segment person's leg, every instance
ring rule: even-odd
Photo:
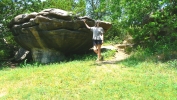
[[[97,55],[98,53],[97,45],[95,45],[93,46],[93,50]]]
[[[93,50],[97,55],[97,61],[101,60],[102,59],[101,56],[101,50],[102,40],[94,40],[93,43],[94,47],[93,45]]]
[[[93,51],[97,54],[98,53],[97,48],[97,41],[95,40],[93,40]]]
[[[98,60],[101,60],[101,44],[98,44],[97,47],[98,51],[97,54]]]

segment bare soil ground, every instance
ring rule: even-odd
[[[107,64],[105,63],[109,64],[113,64],[120,61],[125,59],[129,57],[130,55],[125,53],[124,51],[120,50],[119,50],[115,47],[112,45],[108,45],[106,46],[102,46],[102,48],[110,50],[117,50],[116,54],[115,55],[112,59],[108,60],[105,60],[101,62],[97,62],[100,63],[104,63]]]

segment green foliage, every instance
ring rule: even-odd
[[[177,57],[177,52],[172,49],[176,47],[173,47],[169,48],[169,44],[164,44],[163,46],[161,45],[157,46],[155,45],[159,45],[155,43],[155,44],[151,46],[153,47],[145,48],[139,45],[136,49],[134,49],[130,57],[121,62],[119,62],[127,67],[137,67],[141,66],[142,63],[145,63],[150,64],[148,63],[157,64],[162,63],[166,64],[165,66],[172,68],[177,68],[176,63],[177,65],[176,61]]]
[[[85,16],[86,12],[85,8],[86,10],[86,1],[84,0],[79,0],[76,2],[75,0],[73,7],[71,11],[72,11],[77,15],[81,16]]]
[[[47,8],[55,8],[62,9],[67,11],[71,11],[75,14],[80,14],[78,15],[84,16],[85,14],[85,9],[86,3],[85,5],[85,0],[76,0],[78,1],[72,0],[66,0],[68,1],[64,0],[46,0]]]
[[[169,68],[170,67],[176,68],[177,64],[177,60],[172,60],[167,62]]]
[[[87,5],[86,8],[86,13],[87,11],[86,15],[92,18],[98,20],[96,19],[101,20],[108,20],[109,19],[110,21],[110,14],[111,14],[109,9],[110,5],[108,4],[110,4],[110,0],[86,0]]]
[[[14,2],[11,0],[0,0],[0,20],[1,18],[0,23],[0,40],[6,39],[4,40],[6,40],[8,44],[3,43],[5,42],[0,42],[0,45],[3,47],[0,47],[2,51],[3,51],[5,52],[1,53],[1,58],[3,55],[3,59],[6,58],[8,58],[10,54],[13,50],[12,49],[17,46],[18,46],[14,40],[12,35],[10,31],[7,27],[10,21],[16,16],[20,14],[22,14],[38,11],[44,8],[42,7],[45,7],[45,3],[40,0],[19,0],[15,2]]]
[[[69,11],[72,9],[72,6],[74,2],[73,0],[66,0],[68,1],[64,0],[47,0],[46,2],[48,3],[48,7],[51,8],[57,8]]]
[[[148,48],[157,53],[163,52],[169,52],[177,50],[175,46],[177,37],[176,34],[177,24],[176,15],[177,9],[175,8],[177,3],[176,1],[163,0],[159,1],[155,0],[150,0],[146,1],[142,0],[137,1],[133,0],[110,0],[111,3],[109,5],[109,10],[111,13],[110,15],[113,25],[112,29],[109,30],[110,34],[106,36],[107,39],[115,41],[122,41],[119,39],[123,40],[126,35],[131,35],[134,39],[135,44],[139,44],[143,47],[144,47]],[[115,37],[117,36],[121,38],[119,38]],[[113,39],[116,38],[117,40]]]
[[[5,54],[5,50],[0,50],[0,60],[1,60],[6,57],[8,56],[6,52]]]

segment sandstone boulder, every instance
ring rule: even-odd
[[[89,26],[94,26],[95,22],[95,20],[91,19],[90,18],[85,16],[83,17],[78,17],[71,14],[73,13],[58,9],[46,9],[39,12],[35,12],[28,14],[22,14],[17,16],[10,22],[8,27],[11,29],[13,35],[16,42],[22,47],[27,50],[31,51],[32,53],[33,60],[38,61],[42,63],[46,63],[60,61],[64,59],[64,55],[70,53],[82,53],[88,50],[92,47],[92,32],[86,28],[84,22],[83,24],[83,19],[87,19],[86,20]],[[111,27],[111,24],[107,22],[101,21],[100,26],[104,28],[105,32],[106,31]]]

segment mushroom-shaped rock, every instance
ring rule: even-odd
[[[13,19],[11,21],[8,26],[11,30],[15,40],[20,46],[32,52],[32,56],[34,61],[37,61],[42,63],[46,63],[60,61],[64,59],[66,57],[63,55],[70,53],[82,53],[88,50],[92,47],[92,32],[86,28],[83,19],[87,19],[86,20],[89,26],[94,26],[95,22],[94,20],[89,18],[85,16],[83,17],[79,17],[73,16],[71,12],[69,12],[59,9],[55,9],[51,8],[53,9],[47,9],[43,10],[39,13],[35,12],[28,14],[24,14],[18,15]],[[111,27],[111,23],[100,21],[100,26],[106,31]]]

